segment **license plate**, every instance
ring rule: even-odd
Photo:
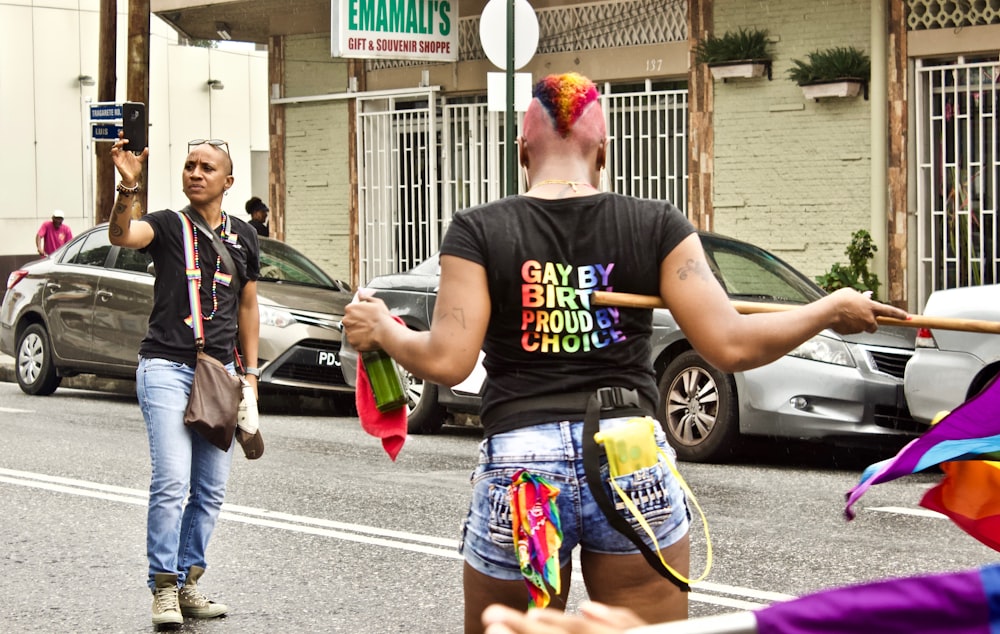
[[[338,353],[333,351],[317,351],[316,364],[325,367],[330,366],[340,367],[341,365]]]

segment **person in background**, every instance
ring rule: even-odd
[[[245,206],[246,212],[252,217],[248,224],[256,230],[258,236],[269,237],[269,228],[266,223],[269,213],[269,209],[265,203],[258,197],[253,197],[247,201]]]
[[[51,219],[43,222],[36,236],[36,249],[38,254],[44,256],[48,256],[72,239],[73,234],[69,226],[64,223],[64,212],[58,208],[52,212]]]
[[[234,182],[227,143],[215,139],[190,141],[182,172],[183,191],[190,204],[184,211],[193,222],[191,234],[173,210],[154,211],[133,222],[133,212],[143,213],[136,200],[148,147],[138,156],[123,147],[128,140],[119,137],[110,153],[121,178],[108,229],[111,244],[143,251],[151,256],[156,272],[148,331],[139,346],[136,379],[137,398],[146,424],[151,460],[151,475],[147,516],[148,586],[153,593],[152,622],[157,629],[180,627],[185,618],[214,618],[227,614],[228,606],[208,600],[198,585],[207,567],[206,550],[225,498],[234,447],[221,450],[184,423],[197,357],[193,331],[186,321],[192,314],[187,282],[190,274],[200,279],[200,299],[204,330],[204,351],[234,372],[234,351],[238,341],[249,384],[257,392],[259,332],[257,281],[259,274],[259,248],[256,232],[245,222],[222,209],[224,195]],[[184,255],[189,248],[195,255],[198,268],[188,273]],[[236,270],[227,270],[217,248],[226,248]],[[207,236],[210,227],[217,239]]]
[[[610,606],[631,608],[637,618],[654,623],[688,618],[688,595],[652,568],[635,546],[603,515],[589,487],[583,457],[584,416],[598,393],[621,396],[599,412],[601,433],[622,427],[635,415],[654,416],[658,393],[650,354],[653,310],[594,306],[591,291],[604,290],[660,296],[698,353],[723,372],[739,372],[772,362],[828,327],[839,333],[875,331],[878,316],[906,319],[905,311],[876,302],[853,289],[843,289],[807,305],[781,313],[740,315],[712,272],[695,228],[673,203],[599,191],[608,142],[599,93],[592,81],[576,73],[546,76],[536,85],[521,128],[518,154],[528,180],[527,192],[456,212],[440,248],[440,283],[430,331],[416,332],[397,322],[383,301],[369,289],[360,289],[357,301],[347,306],[342,324],[349,343],[361,352],[380,348],[422,380],[451,387],[469,376],[482,349],[486,376],[480,415],[485,435],[472,479],[472,499],[461,537],[466,634],[483,632],[483,609],[495,602],[524,612],[530,604],[512,534],[525,529],[512,521],[511,485],[524,470],[558,486],[554,501],[561,524],[561,545],[556,549],[563,582],[550,607],[564,610],[572,569],[571,552],[579,546],[583,580],[590,599]],[[665,562],[686,577],[690,566],[688,504],[679,482],[664,460],[619,479],[644,516],[658,518],[653,530]],[[672,454],[660,424],[651,420],[657,447]],[[605,481],[605,496],[616,495]]]

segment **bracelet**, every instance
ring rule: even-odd
[[[259,378],[260,374],[259,368],[253,367],[245,367],[245,375],[251,375]]]
[[[116,187],[116,191],[125,196],[131,196],[135,194],[139,191],[140,187],[139,183],[137,183],[132,187],[128,187],[124,186],[120,181]]]

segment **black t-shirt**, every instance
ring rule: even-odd
[[[636,388],[652,404],[658,399],[651,359],[652,310],[590,306],[590,292],[600,290],[659,295],[659,267],[664,257],[695,229],[680,211],[668,202],[631,198],[611,193],[551,201],[516,195],[456,213],[443,241],[441,252],[481,264],[487,272],[492,311],[484,343],[486,379],[480,415],[487,435],[564,418],[559,408],[522,411],[501,417],[490,415],[496,406],[523,398],[578,392],[591,392],[606,385]]]
[[[255,229],[259,236],[269,237],[269,227],[262,222],[251,219],[248,224]]]
[[[163,210],[147,214],[141,220],[151,224],[154,231],[153,241],[142,250],[151,256],[155,267],[154,299],[147,332],[139,347],[139,355],[148,358],[162,358],[190,365],[195,365],[196,353],[192,328],[183,321],[191,314],[185,270],[185,252],[182,223],[173,210]],[[259,249],[256,231],[245,222],[230,215],[215,230],[220,240],[213,242],[201,234],[198,241],[198,258],[202,276],[200,294],[203,317],[213,313],[212,283],[216,270],[216,254],[214,244],[225,243],[238,272],[227,272],[223,263],[218,266],[223,272],[234,276],[229,286],[219,282],[216,286],[217,307],[211,320],[203,320],[207,353],[224,363],[232,363],[238,328],[237,316],[238,298],[236,287],[259,278]],[[229,226],[228,236],[224,235],[227,219]]]

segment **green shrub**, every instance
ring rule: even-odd
[[[828,272],[815,278],[818,285],[828,292],[832,292],[841,288],[853,288],[860,291],[870,290],[876,300],[880,283],[877,276],[868,270],[868,261],[874,258],[877,247],[872,241],[870,233],[862,229],[852,234],[852,239],[845,252],[849,260],[849,266],[844,266],[839,263],[835,263]]]
[[[829,49],[814,51],[807,55],[807,61],[792,59],[792,66],[787,72],[789,78],[799,85],[805,85],[849,79],[868,81],[870,74],[870,60],[867,54],[854,47],[837,47]]]
[[[769,43],[767,38],[768,32],[764,29],[741,29],[735,32],[727,31],[722,37],[710,36],[700,41],[695,48],[696,59],[700,63],[712,64],[737,61],[760,60],[769,60],[771,56],[767,49]]]

